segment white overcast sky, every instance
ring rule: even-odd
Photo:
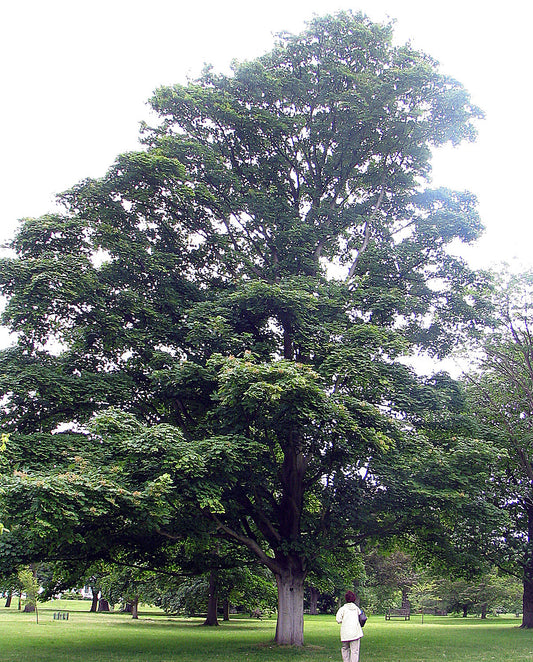
[[[529,0],[508,0],[504,3],[487,0],[366,0],[341,2],[322,0],[272,0],[265,2],[234,0],[0,0],[0,119],[2,151],[0,181],[0,242],[12,236],[18,218],[41,215],[53,209],[53,196],[85,177],[101,177],[119,152],[137,149],[138,121],[149,118],[146,101],[157,86],[186,81],[187,76],[196,76],[205,62],[225,71],[232,59],[250,59],[270,49],[277,31],[299,32],[307,19],[342,9],[362,10],[375,20],[396,19],[397,40],[411,42],[440,61],[442,71],[461,81],[486,113],[477,143],[456,149],[445,149],[435,156],[433,184],[472,191],[478,196],[481,216],[487,230],[484,238],[468,256],[475,266],[486,266],[499,261],[517,259],[525,266],[532,266],[531,160],[533,152],[530,97],[533,3]]]

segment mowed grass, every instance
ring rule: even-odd
[[[203,619],[171,618],[154,609],[141,611],[139,620],[134,622],[129,615],[117,613],[89,614],[87,602],[57,601],[40,607],[38,625],[34,615],[18,612],[16,605],[8,609],[0,607],[0,662],[136,662],[198,662],[213,661],[236,662],[273,662],[295,660],[310,662],[340,661],[339,631],[333,616],[306,616],[305,631],[306,644],[303,648],[279,647],[273,645],[276,618],[261,620],[237,617],[217,628],[202,627]],[[499,617],[483,621],[477,618],[425,617],[416,616],[410,621],[397,620],[385,621],[383,617],[373,616],[367,623],[361,650],[361,662],[531,662],[533,658],[533,631],[519,630],[520,619]],[[53,621],[53,613],[61,608],[70,610],[69,620]]]

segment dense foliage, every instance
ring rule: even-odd
[[[532,329],[533,275],[527,272],[520,275],[513,275],[503,272],[495,280],[495,318],[480,344],[479,366],[469,374],[469,394],[473,410],[479,425],[479,433],[494,443],[498,460],[497,472],[487,486],[487,496],[497,503],[506,517],[504,525],[494,531],[490,556],[503,570],[521,579],[523,583],[523,627],[533,628],[533,439],[531,434],[533,410],[533,344]]]
[[[420,551],[456,559],[456,542],[441,543],[459,519],[467,520],[476,481],[490,463],[490,448],[473,440],[462,416],[461,394],[445,374],[420,380],[402,359],[420,350],[442,357],[483,315],[483,279],[449,251],[451,245],[475,240],[481,229],[473,195],[428,187],[432,148],[473,138],[479,112],[460,83],[440,73],[436,61],[408,46],[393,46],[391,25],[374,24],[362,15],[343,14],[313,20],[301,35],[282,34],[274,50],[253,62],[236,63],[231,77],[207,69],[197,82],[158,89],[151,101],[159,122],[143,128],[143,150],[119,156],[104,178],[84,181],[61,196],[65,213],[25,220],[11,245],[17,255],[0,263],[0,286],[8,300],[2,321],[18,334],[17,345],[1,354],[3,428],[13,434],[2,488],[4,519],[12,531],[0,541],[2,557],[16,564],[27,557],[100,558],[126,553],[152,566],[183,562],[187,540],[204,546],[198,557],[212,558],[216,537],[248,550],[275,575],[278,588],[278,643],[303,642],[303,586],[309,572],[319,576],[333,550],[374,537],[417,535]]]

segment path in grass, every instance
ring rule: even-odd
[[[141,612],[139,621],[133,621],[130,616],[117,613],[105,614],[89,614],[87,602],[72,602],[68,604],[70,615],[69,621],[53,621],[53,613],[59,605],[41,607],[38,626],[33,615],[20,613],[15,608],[7,609],[0,608],[0,662],[273,662],[295,660],[310,662],[340,661],[338,627],[333,616],[306,617],[306,646],[302,648],[280,648],[272,645],[276,619],[258,621],[254,619],[237,618],[216,628],[201,627],[202,619],[169,618],[157,611]],[[533,658],[533,631],[519,630],[519,619],[501,617],[488,620],[426,617],[423,625],[417,617],[410,621],[386,621],[381,617],[371,617],[366,627],[360,662],[531,662]]]

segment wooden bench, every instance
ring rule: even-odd
[[[53,620],[69,620],[69,612],[60,610],[61,611],[54,612],[53,615]]]
[[[387,610],[385,617],[386,620],[390,620],[392,618],[404,618],[404,620],[410,620],[410,608],[402,608],[396,609],[392,608]]]

